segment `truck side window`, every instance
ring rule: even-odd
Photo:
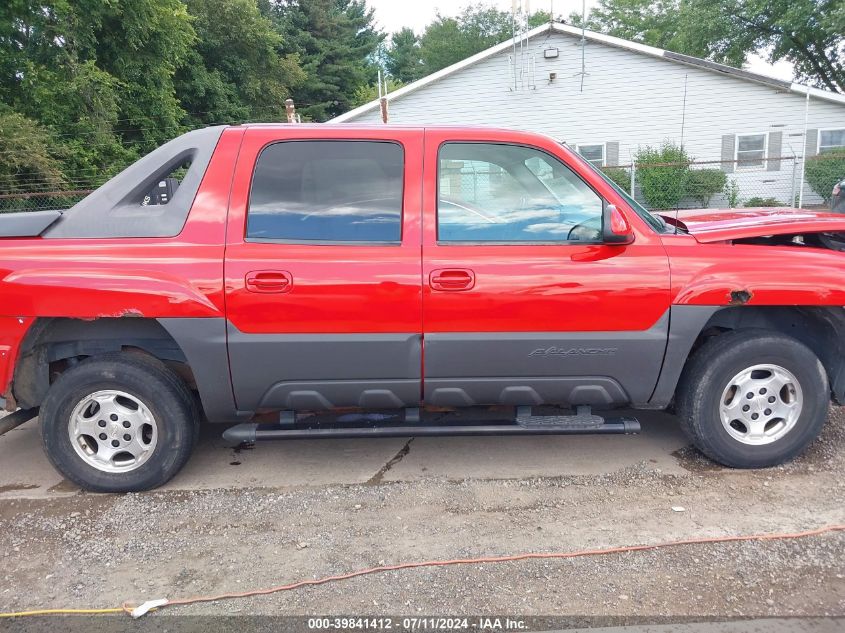
[[[397,243],[401,241],[404,158],[403,148],[396,142],[354,141],[285,141],[270,145],[261,152],[256,165],[250,197],[246,233],[247,239],[257,241],[265,240],[301,243],[328,242]]]
[[[563,162],[542,151],[523,146],[487,143],[447,143],[442,146],[439,153],[438,242],[492,242],[543,243],[601,241],[602,199]]]

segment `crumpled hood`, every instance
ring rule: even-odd
[[[741,209],[708,209],[682,210],[677,213],[671,212],[663,212],[659,215],[672,226],[676,225],[691,234],[700,242],[705,243],[776,235],[827,232],[845,232],[845,214],[788,208],[743,208]]]

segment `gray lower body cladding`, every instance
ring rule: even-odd
[[[455,333],[431,334],[425,335],[425,376],[424,397],[425,403],[439,406],[462,406],[484,404],[532,405],[553,404],[612,406],[634,403],[647,403],[656,385],[665,353],[670,321],[668,311],[653,327],[643,331],[607,332]]]
[[[718,308],[671,308],[651,329],[633,332],[457,333],[426,334],[425,339],[425,381],[421,375],[424,338],[418,334],[245,334],[223,319],[159,319],[183,350],[195,374],[207,417],[214,421],[234,421],[263,410],[320,410],[346,406],[373,409],[416,407],[422,403],[435,406],[582,404],[608,408],[621,405],[665,406],[671,398],[686,357],[701,328]]]
[[[228,327],[230,364],[234,389],[239,408],[248,410],[299,409],[325,409],[339,407],[390,408],[420,406],[422,347],[420,334],[244,334],[230,323]]]

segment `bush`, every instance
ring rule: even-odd
[[[830,202],[834,185],[845,178],[845,150],[839,150],[807,159],[805,167],[805,177],[812,190],[823,199],[826,204]]]
[[[762,198],[764,197],[753,197],[744,202],[744,207],[776,207],[785,206],[782,202],[772,197]]]
[[[740,193],[738,184],[736,178],[731,178],[726,183],[723,192],[728,203],[729,208],[735,208],[738,206]]]
[[[727,175],[720,169],[701,169],[699,170],[691,170],[688,175],[687,186],[687,194],[700,202],[702,206],[707,207],[712,196],[722,192],[727,184]]]
[[[603,174],[607,177],[619,187],[627,193],[630,194],[630,172],[626,169],[618,167],[604,167],[602,170]]]
[[[668,209],[675,208],[687,192],[687,182],[690,171],[689,164],[691,160],[683,148],[668,140],[658,149],[649,147],[639,150],[635,157],[635,161],[637,170],[636,179],[640,186],[643,196],[650,207],[657,209]]]

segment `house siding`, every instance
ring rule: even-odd
[[[533,88],[528,86],[530,77],[514,91],[508,52],[500,53],[390,101],[391,123],[482,125],[522,129],[547,134],[570,144],[612,143],[620,165],[630,164],[639,146],[658,145],[667,139],[680,143],[683,124],[683,143],[689,154],[699,161],[721,161],[730,135],[766,132],[770,141],[779,141],[783,156],[803,155],[804,138],[805,96],[716,72],[596,42],[588,42],[585,49],[586,75],[581,76],[581,45],[578,37],[554,31],[531,38],[523,50],[534,59]],[[726,168],[737,181],[744,198],[766,195],[767,190],[787,204],[794,172],[792,159],[753,170]],[[809,127],[815,129],[845,127],[845,105],[814,99],[810,102]],[[379,123],[380,119],[377,108],[349,120],[361,123]],[[543,49],[559,48],[558,58],[544,59]],[[806,187],[804,199],[811,203],[818,201]],[[809,139],[810,154],[815,153],[816,139]]]

